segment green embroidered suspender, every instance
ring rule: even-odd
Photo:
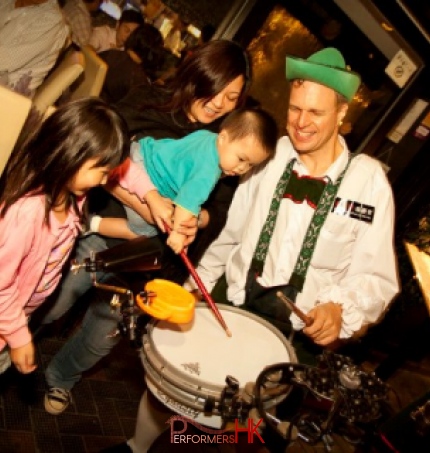
[[[329,213],[341,183],[351,161],[351,155],[345,168],[334,184],[331,179],[325,186],[318,203],[304,238],[301,249],[292,274],[289,283],[301,291],[303,287],[305,279],[316,244],[321,229]],[[276,187],[267,217],[260,234],[251,264],[251,269],[255,270],[258,274],[262,273],[264,265],[268,252],[270,241],[275,227],[281,201],[284,195],[290,179],[295,159],[292,159],[287,165]]]

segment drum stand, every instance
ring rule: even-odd
[[[327,350],[319,358],[319,365],[315,367],[300,364],[286,363],[276,364],[267,368],[260,373],[255,386],[255,403],[258,413],[268,427],[288,442],[297,437],[302,440],[312,445],[322,441],[327,451],[331,451],[334,442],[332,434],[338,433],[351,443],[360,443],[368,434],[369,428],[374,429],[377,421],[381,418],[383,405],[388,399],[388,386],[384,383],[373,373],[366,373],[353,364],[350,359]],[[287,391],[291,385],[303,391],[302,407],[287,421],[279,418],[266,410],[263,403],[266,394],[281,394]],[[348,438],[346,434],[353,434],[354,438]],[[342,431],[346,426],[347,432]]]
[[[81,264],[73,260],[71,266],[71,271],[76,273],[83,269],[91,274],[92,283],[94,287],[113,293],[110,304],[113,310],[119,311],[122,320],[118,326],[118,333],[128,337],[133,344],[139,341],[141,336],[137,333],[138,329],[138,318],[144,314],[135,303],[135,297],[133,291],[129,288],[97,282],[96,272],[144,272],[158,270],[161,268],[161,262],[162,250],[160,241],[156,238],[139,237],[135,239],[103,251],[96,253],[92,252]],[[149,292],[143,291],[139,291],[139,296],[145,301],[149,300],[153,295]]]

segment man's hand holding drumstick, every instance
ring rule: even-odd
[[[321,346],[327,346],[339,339],[342,320],[342,305],[332,302],[324,303],[316,306],[307,314],[300,310],[295,303],[285,296],[282,292],[278,291],[276,296],[283,301],[293,313],[297,315],[304,323],[306,327],[303,329],[303,333],[310,337],[315,343]]]

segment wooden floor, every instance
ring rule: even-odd
[[[119,345],[106,362],[102,362],[98,368],[92,371],[73,389],[73,402],[63,414],[56,417],[45,412],[43,405],[43,398],[45,390],[45,382],[43,372],[44,366],[65,341],[63,338],[44,338],[38,345],[38,363],[41,364],[36,372],[28,376],[22,376],[13,369],[8,370],[0,379],[0,453],[76,453],[97,452],[104,448],[120,442],[133,434],[137,409],[144,386],[142,369],[138,355],[125,341]]]
[[[127,341],[123,340],[109,358],[103,361],[99,367],[86,375],[73,391],[74,403],[62,414],[56,417],[46,413],[43,408],[43,398],[45,387],[43,375],[43,366],[65,341],[61,338],[45,338],[38,345],[38,351],[40,367],[33,375],[23,377],[12,369],[0,377],[0,453],[94,453],[124,441],[133,434],[137,409],[141,394],[145,387],[143,380],[143,371],[136,351],[130,347]],[[397,412],[430,390],[430,353],[417,359],[408,360],[391,375],[386,381],[392,389],[390,403]],[[206,448],[205,451],[260,453],[273,452],[306,453],[327,451],[323,444],[310,445],[303,441],[297,440],[286,448],[281,441],[277,443],[272,441],[269,450],[268,445],[249,445],[246,438],[241,438],[240,443],[236,445],[218,445],[216,450]],[[342,452],[349,453],[362,451],[360,446],[352,445],[336,434],[330,450],[334,453]],[[156,452],[168,452],[194,451],[171,443],[169,435],[165,435],[158,440]],[[362,364],[370,372],[388,357],[384,352],[369,352],[368,360]],[[376,444],[373,451],[383,451]]]

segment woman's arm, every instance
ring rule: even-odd
[[[138,198],[135,194],[132,194],[122,187],[116,184],[112,186],[105,186],[105,189],[117,198],[121,202],[135,211],[146,221],[149,223],[154,224],[154,220],[148,207],[147,203]]]

